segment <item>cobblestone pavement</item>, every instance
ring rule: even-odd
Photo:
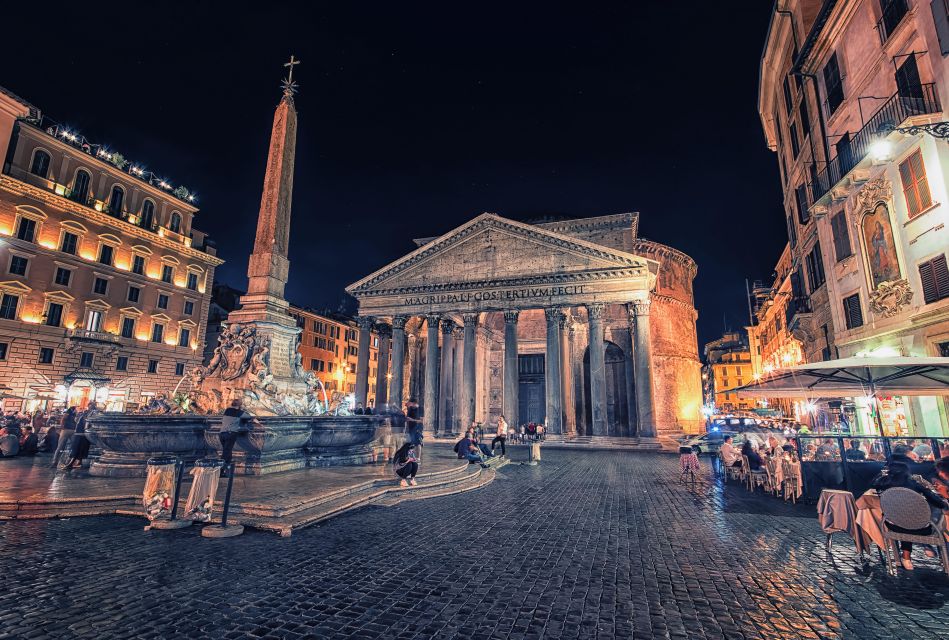
[[[829,560],[812,506],[793,506],[714,480],[707,463],[696,486],[680,484],[676,456],[603,452],[550,452],[539,467],[508,465],[493,484],[474,493],[354,511],[285,539],[255,531],[230,540],[203,540],[196,530],[143,533],[141,520],[119,517],[0,523],[0,592],[0,637],[5,638],[259,638],[662,638],[949,638],[949,581],[920,556],[915,573],[888,579],[877,562],[861,569],[851,545],[840,537]]]

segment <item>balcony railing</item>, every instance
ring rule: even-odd
[[[867,122],[864,126],[851,140],[845,151],[841,150],[817,176],[817,187],[814,194],[818,197],[822,197],[832,189],[861,161],[868,155],[872,144],[878,137],[882,128],[886,125],[898,127],[909,117],[938,113],[942,111],[935,84],[929,83],[910,88],[906,95],[896,94],[890,97],[887,101]]]
[[[881,43],[885,43],[897,28],[908,11],[908,6],[906,0],[890,0],[885,6],[882,11],[882,15],[877,24],[877,28],[881,39]]]
[[[788,302],[786,309],[786,326],[791,327],[794,319],[796,315],[811,313],[812,309],[810,299],[807,297],[802,296],[795,298],[791,298]]]
[[[79,341],[85,342],[120,343],[119,337],[113,334],[99,331],[94,331],[86,329],[75,328],[66,330],[66,337]]]

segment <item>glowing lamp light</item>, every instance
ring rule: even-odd
[[[758,373],[754,373],[753,375],[753,379],[756,381],[760,380],[762,376]]]
[[[817,407],[814,403],[810,402],[806,402],[803,407],[805,411],[812,413],[816,411]]]
[[[159,227],[157,232],[160,237],[164,237],[165,233],[163,232],[165,231],[163,227]]]
[[[133,165],[130,170],[134,174],[138,176],[140,176],[144,175],[144,170],[140,167],[136,165]]]
[[[198,346],[197,342],[192,342],[190,346],[190,348],[194,351],[198,350]]]
[[[148,335],[146,334],[140,333],[136,335],[136,339],[140,341],[147,341],[148,339]]]
[[[165,344],[170,346],[174,346],[177,344],[176,340],[172,337],[170,337],[165,339]]]
[[[870,147],[870,154],[873,160],[880,162],[886,161],[891,157],[892,151],[892,144],[890,141],[881,138],[873,142]]]
[[[94,254],[89,252],[83,252],[79,255],[83,258],[90,261],[94,261],[96,258]]]
[[[766,374],[770,374],[774,371],[774,367],[773,366],[769,364],[764,367],[764,371]]]
[[[57,183],[54,187],[54,192],[58,195],[65,195],[65,186]]]
[[[130,268],[128,263],[123,261],[116,261],[114,267],[120,270],[127,271],[130,269]]]
[[[5,227],[0,227],[0,235],[12,235],[12,231],[9,227],[3,226]]]
[[[56,247],[55,243],[52,242],[47,240],[44,240],[40,242],[41,246],[48,249],[55,249]]]
[[[100,201],[96,201],[94,205],[95,210],[100,212],[103,210],[104,206],[102,202]]]
[[[170,189],[171,185],[162,179],[159,183],[159,187],[163,188],[164,189]]]
[[[900,352],[892,347],[888,346],[882,346],[872,350],[857,352],[857,357],[868,358],[883,358],[896,357],[900,356]]]
[[[34,315],[30,314],[31,315],[23,315],[21,318],[22,321],[27,323],[36,324],[40,323],[40,318]]]

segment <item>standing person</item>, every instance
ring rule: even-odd
[[[35,455],[38,450],[38,438],[32,426],[28,426],[23,429],[23,434],[20,439],[20,446],[19,455]]]
[[[418,448],[423,446],[423,422],[419,416],[419,406],[416,398],[412,397],[406,405],[406,421],[409,432],[409,441]],[[418,450],[419,458],[421,452]]]
[[[502,413],[498,418],[497,427],[497,434],[491,443],[491,451],[493,452],[497,443],[500,443],[501,447],[501,457],[506,456],[506,449],[505,445],[508,429],[508,425]]]
[[[79,419],[72,440],[70,459],[63,469],[81,468],[83,460],[87,457],[90,447],[90,443],[86,436],[86,431],[89,419],[94,417],[98,413],[95,401],[91,401],[88,406]]]
[[[63,417],[60,431],[56,446],[53,453],[51,464],[52,468],[58,468],[58,460],[64,448],[70,445],[71,438],[75,432],[77,424],[76,407],[70,406]]]
[[[238,398],[233,400],[222,416],[221,427],[219,438],[222,448],[222,457],[224,464],[221,470],[221,477],[226,476],[226,471],[232,460],[232,451],[239,433],[248,431],[247,422],[253,420],[253,416],[242,409],[242,399]]]
[[[416,485],[415,477],[419,469],[419,461],[415,444],[408,442],[398,449],[393,458],[393,464],[397,466],[396,475],[400,477],[400,486]]]

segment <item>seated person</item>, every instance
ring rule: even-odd
[[[835,460],[839,459],[838,448],[836,444],[832,438],[826,438],[816,451],[816,459],[821,460]]]
[[[38,451],[38,439],[36,434],[31,426],[24,427],[24,432],[19,442],[19,455],[35,455]]]
[[[949,509],[949,503],[935,492],[921,484],[910,475],[908,464],[891,460],[872,482],[872,487],[881,493],[891,488],[898,487],[907,488],[924,496],[932,509],[942,510]],[[901,541],[900,546],[902,554],[901,563],[904,569],[913,570],[911,559],[912,543]],[[932,531],[932,524],[920,529],[909,530],[887,523],[888,528],[896,532],[923,535],[929,535]],[[935,552],[928,548],[927,555],[934,556]]]
[[[739,454],[735,449],[732,443],[732,436],[726,436],[720,448],[720,452],[723,460],[727,466],[741,467],[741,459]]]
[[[936,491],[942,498],[949,500],[949,456],[943,457],[936,461],[935,467],[937,474],[933,480],[933,484]]]
[[[908,465],[916,462],[915,457],[909,445],[903,443],[895,445],[892,449],[892,452],[889,458],[889,462],[900,462]]]
[[[59,439],[59,429],[55,426],[49,426],[39,445],[39,450],[43,452],[55,452],[57,448]]]
[[[850,445],[845,452],[846,459],[850,461],[866,461],[866,454],[860,447],[860,442],[855,439],[850,441]]]
[[[747,440],[742,446],[741,451],[741,455],[748,458],[749,469],[753,471],[761,469],[762,463],[762,459],[752,444],[751,440]]]
[[[0,456],[5,457],[13,457],[17,455],[19,451],[19,437],[9,432],[7,428],[0,429]]]
[[[459,459],[467,459],[469,464],[478,463],[485,469],[487,466],[483,459],[477,446],[472,441],[468,434],[455,445],[454,450],[457,454]]]
[[[484,457],[494,457],[494,454],[489,447],[485,443],[481,443],[474,431],[471,431],[469,436],[472,442],[477,448]]]
[[[934,459],[932,446],[924,441],[914,445],[913,452],[919,461],[930,461]]]

